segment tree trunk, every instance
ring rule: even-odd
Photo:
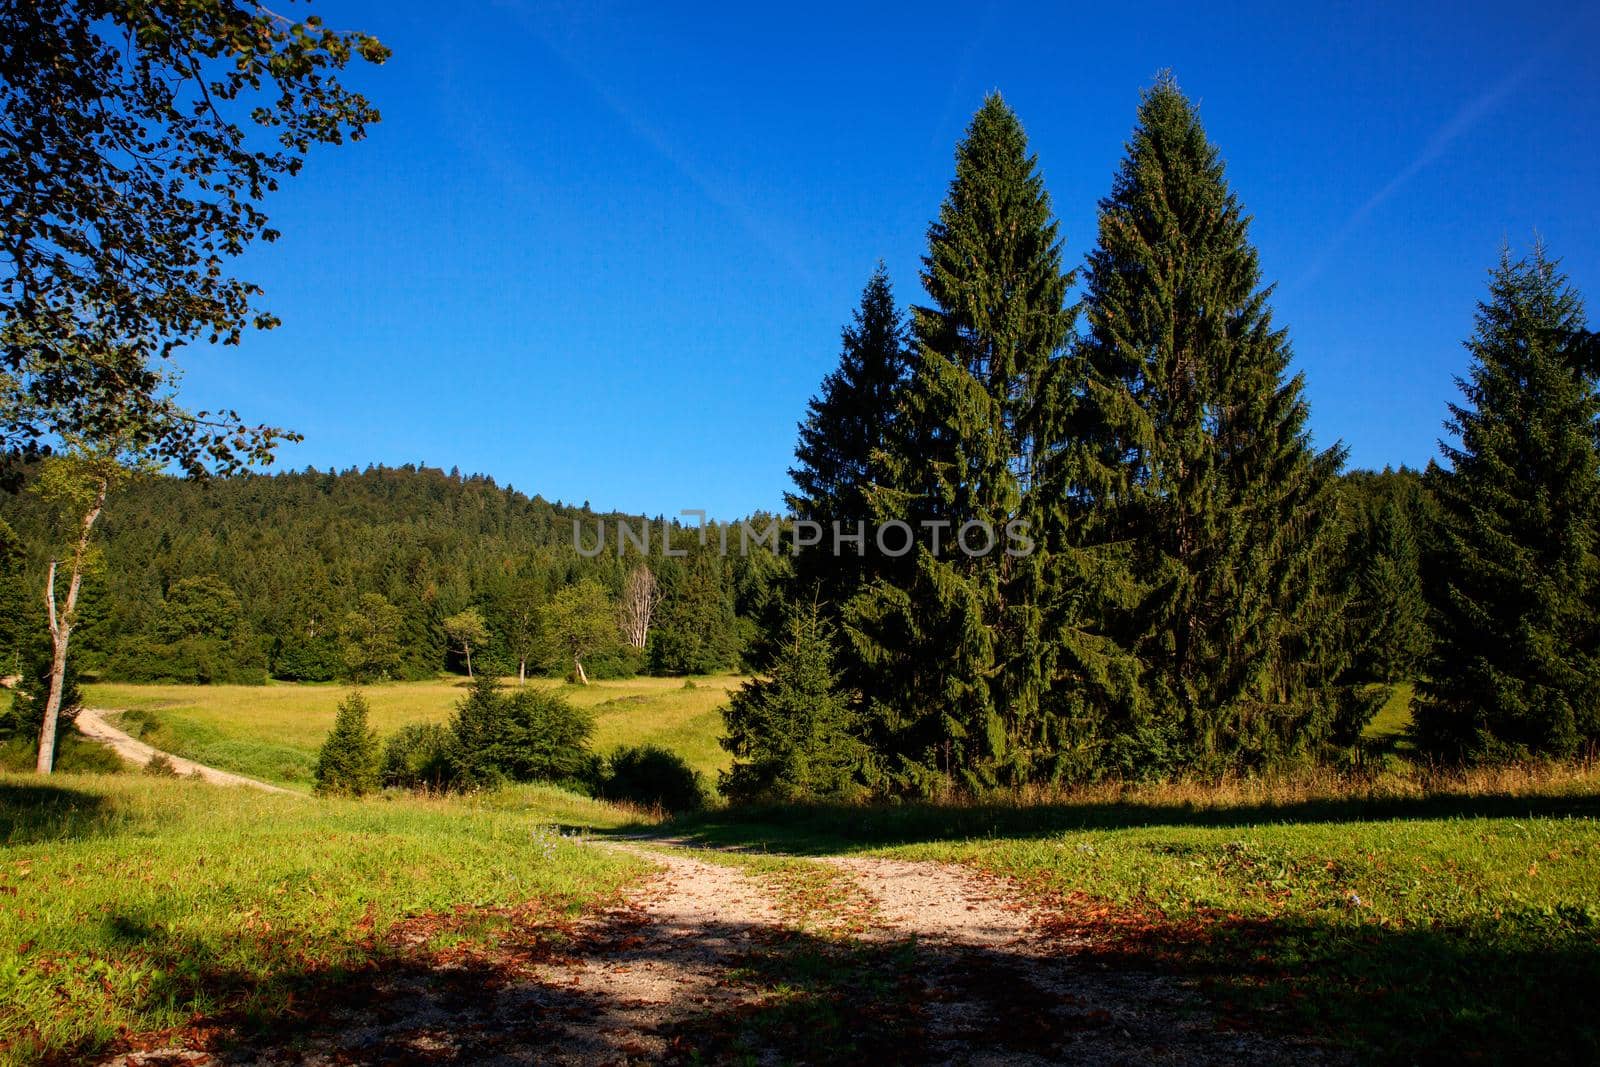
[[[469,676],[469,680],[473,680],[472,656],[470,647],[464,647],[464,653]]]
[[[92,528],[103,508],[109,486],[109,479],[102,478],[97,485],[94,500],[82,519],[79,537],[74,547],[71,574],[65,602],[58,611],[55,594],[56,560],[50,562],[45,596],[49,626],[52,639],[52,664],[49,690],[45,706],[36,765],[37,774],[50,774],[53,769],[56,735],[64,689],[64,680],[70,636],[75,623],[75,613],[81,586],[82,574]]]
[[[46,593],[51,605],[52,661],[48,696],[45,706],[35,772],[48,775],[53,769],[57,728],[63,691],[67,652],[71,628],[70,622],[56,622],[54,606],[54,582],[56,563],[52,560]]]
[[[521,686],[525,684],[526,676],[526,658],[519,658],[518,665],[518,685]]]
[[[587,686],[589,683],[581,661],[575,656],[574,661],[576,674],[580,684]]]

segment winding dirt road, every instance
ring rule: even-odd
[[[78,730],[87,737],[106,745],[127,762],[144,767],[155,754],[165,756],[178,774],[198,777],[212,784],[253,788],[269,792],[291,795],[303,795],[288,789],[255,779],[220,770],[158,750],[108,723],[104,717],[118,712],[105,709],[81,708],[74,721]]]

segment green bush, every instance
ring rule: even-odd
[[[252,640],[231,641],[211,636],[191,636],[168,642],[139,639],[126,642],[110,657],[105,666],[106,676],[120,680],[151,683],[260,685],[267,680],[266,658]]]
[[[405,726],[389,737],[384,746],[381,761],[380,778],[382,786],[409,789],[443,789],[452,781],[450,729],[439,723],[424,723]]]
[[[492,675],[484,674],[476,680],[467,698],[461,703],[451,725],[451,758],[453,784],[461,788],[491,788],[506,781],[574,781],[582,775],[587,759],[586,743],[593,730],[593,717],[551,692],[526,688],[507,692]]]
[[[149,759],[143,767],[143,773],[148,776],[157,777],[174,778],[178,776],[177,770],[171,759],[164,753],[156,752]]]
[[[644,653],[630,646],[621,647],[591,654],[583,659],[585,672],[590,680],[616,680],[636,677],[646,666]]]
[[[315,770],[316,792],[323,795],[361,796],[377,788],[379,781],[379,752],[376,734],[369,728],[369,706],[359,691],[351,691],[338,707],[334,725],[320,752]]]
[[[287,681],[320,682],[331,681],[339,677],[345,666],[342,648],[330,638],[307,639],[292,637],[279,640],[272,658],[271,671],[273,676]]]
[[[705,802],[701,776],[679,755],[656,745],[619,747],[609,758],[599,791],[602,798],[676,813],[700,808]]]

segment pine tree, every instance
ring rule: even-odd
[[[787,638],[768,676],[745,683],[723,710],[726,734],[721,745],[735,756],[731,769],[721,775],[720,791],[731,799],[746,801],[845,797],[859,790],[868,751],[856,733],[856,716],[835,672],[833,630],[814,603],[793,611],[787,623]]]
[[[816,598],[831,619],[838,619],[840,607],[859,591],[878,556],[870,528],[858,551],[855,542],[842,543],[841,551],[835,552],[835,524],[840,535],[853,536],[870,523],[869,488],[884,481],[884,450],[894,429],[894,418],[909,364],[904,326],[885,267],[880,263],[865,287],[851,325],[844,328],[838,367],[825,378],[819,394],[810,400],[806,419],[800,424],[795,466],[789,471],[797,490],[785,498],[795,518],[820,524],[824,532],[822,541],[801,551],[795,559],[795,585],[799,598]]]
[[[1466,345],[1474,361],[1468,378],[1458,383],[1467,402],[1452,406],[1448,430],[1459,436],[1460,446],[1441,445],[1452,469],[1431,472],[1438,508],[1438,550],[1431,562],[1437,642],[1421,691],[1416,730],[1425,749],[1442,758],[1492,758],[1530,754],[1572,756],[1600,742],[1600,440],[1600,384],[1584,332],[1584,304],[1540,245],[1525,259],[1513,261],[1508,250],[1492,273],[1488,300],[1479,304],[1475,333]]]
[[[1359,568],[1351,614],[1362,649],[1357,659],[1362,672],[1375,681],[1394,682],[1412,680],[1430,641],[1418,542],[1408,510],[1394,499],[1384,499],[1367,519],[1358,538]]]
[[[1167,74],[1141,98],[1137,123],[1110,194],[1100,205],[1098,245],[1089,258],[1085,310],[1091,331],[1079,424],[1089,462],[1081,476],[1096,505],[1095,528],[1105,543],[1125,546],[1121,600],[1105,616],[1114,636],[1142,665],[1144,698],[1126,706],[1131,719],[1104,723],[1108,757],[1122,771],[1144,772],[1182,764],[1226,765],[1243,758],[1264,758],[1329,734],[1339,713],[1355,714],[1328,685],[1349,661],[1337,622],[1342,605],[1333,571],[1334,480],[1344,454],[1338,446],[1318,454],[1310,448],[1301,378],[1288,376],[1291,354],[1285,331],[1273,325],[1245,215],[1193,107]]]
[[[937,219],[930,227],[922,279],[932,305],[912,308],[913,368],[887,451],[883,481],[867,493],[875,522],[905,521],[915,533],[916,549],[888,566],[845,612],[847,632],[866,669],[869,710],[879,729],[878,745],[894,755],[901,788],[927,788],[931,771],[955,776],[972,790],[1029,776],[1040,696],[1049,672],[1046,643],[1039,638],[1044,573],[1039,561],[1005,554],[1007,528],[1028,515],[1025,503],[1044,447],[1052,380],[1072,326],[1056,220],[1021,124],[1001,98],[992,94],[976,114],[956,152],[956,173]],[[957,538],[970,523],[973,547],[981,549],[989,530],[1000,543],[986,555],[962,552]]]
[[[377,789],[379,782],[379,748],[376,733],[369,729],[369,707],[363,695],[353,689],[338,706],[334,724],[319,753],[315,771],[316,790],[319,794],[360,796]]]

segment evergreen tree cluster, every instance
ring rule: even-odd
[[[997,94],[985,101],[956,150],[955,176],[929,233],[921,280],[930,302],[901,313],[881,265],[868,282],[839,358],[801,424],[789,504],[798,520],[910,529],[911,552],[824,544],[797,558],[790,599],[819,606],[817,624],[776,651],[771,677],[756,682],[727,709],[731,796],[841,792],[837,779],[794,785],[795,767],[850,766],[853,785],[906,794],[1112,776],[1220,773],[1334,756],[1355,746],[1389,683],[1422,677],[1418,738],[1438,756],[1574,754],[1600,740],[1600,518],[1595,344],[1577,299],[1543,254],[1498,268],[1471,349],[1475,363],[1442,470],[1343,474],[1343,446],[1314,448],[1287,331],[1275,321],[1244,211],[1193,105],[1166,75],[1144,94],[1080,278],[1067,268],[1058,223],[1020,122]],[[1021,523],[1031,552],[952,551],[964,525],[1002,530]]]
[[[376,733],[368,728],[369,706],[360,691],[351,691],[339,706],[333,727],[320,750],[314,776],[318,794],[361,796],[382,786],[437,790],[493,789],[508,782],[550,781],[582,786],[592,770],[587,744],[593,729],[592,717],[552,692],[530,688],[505,689],[494,677],[480,673],[448,724],[413,724],[390,736],[381,747]]]
[[[512,673],[569,673],[574,665],[551,638],[555,608],[566,590],[587,582],[604,605],[602,633],[583,661],[587,676],[598,679],[649,671],[668,675],[738,669],[758,626],[753,622],[786,561],[718,554],[693,528],[672,528],[674,555],[616,555],[614,538],[596,558],[584,558],[574,548],[573,521],[580,521],[590,542],[597,523],[642,528],[646,517],[605,514],[523,495],[488,478],[409,466],[230,477],[199,483],[163,477],[139,480],[118,491],[106,511],[97,566],[87,579],[74,658],[88,676],[131,681],[254,684],[267,679],[371,682],[426,677],[471,666]],[[0,499],[0,675],[15,673],[43,630],[44,549],[59,519],[34,494],[25,492]],[[652,570],[659,595],[646,648],[629,648],[618,630],[615,605],[629,570],[643,563]]]

